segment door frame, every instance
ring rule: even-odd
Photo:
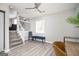
[[[1,10],[0,11],[1,12],[4,14],[3,18],[4,17],[3,25],[4,23],[3,28],[3,34],[4,32],[3,37],[3,41],[4,39],[3,44],[3,50],[5,50],[5,15],[5,11]]]

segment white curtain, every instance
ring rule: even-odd
[[[37,20],[36,23],[36,33],[44,33],[45,31],[44,27],[45,29],[45,20]]]

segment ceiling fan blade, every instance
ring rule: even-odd
[[[24,8],[27,9],[35,9],[36,8],[37,9],[40,5],[42,3],[34,3],[35,7],[33,8]]]
[[[33,8],[24,8],[27,9],[35,9]]]
[[[40,3],[34,3],[35,7],[33,8],[24,8],[27,9],[37,9],[38,12],[41,13],[46,11],[42,11],[38,9],[40,5],[42,4]]]
[[[38,8],[37,10],[40,14],[42,11],[41,12]]]
[[[37,8],[42,4],[40,3],[34,3],[36,9]]]

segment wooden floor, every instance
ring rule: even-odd
[[[70,56],[79,56],[79,43],[77,42],[68,42],[68,40],[65,44],[66,48],[65,46],[67,53],[67,55]]]
[[[52,54],[51,44],[49,43],[43,43],[40,41],[34,41],[28,40],[24,43],[26,44],[23,44],[17,47],[10,50],[8,54],[10,56],[51,56]]]
[[[9,56],[54,56],[54,54],[52,55],[52,47],[50,43],[43,43],[41,41],[31,41],[31,40],[28,41],[28,40],[25,42],[25,44],[20,45],[18,47],[16,47],[10,50],[8,53]],[[67,56],[79,56],[79,43],[78,42],[67,42],[65,43],[65,47],[67,52]],[[53,52],[53,53],[55,53]]]

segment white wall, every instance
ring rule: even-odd
[[[33,24],[31,29],[33,29],[31,30],[35,33],[36,32],[35,29],[35,20],[39,20],[38,19],[42,20],[42,19],[46,20],[45,23],[45,31],[46,41],[51,42],[58,40],[59,40],[63,41],[63,37],[66,36],[71,36],[76,37],[74,36],[79,36],[79,32],[77,28],[73,27],[75,26],[71,24],[69,24],[66,22],[66,18],[69,16],[71,16],[75,14],[75,9],[70,9],[72,10],[69,10],[62,12],[54,14],[49,15],[47,16],[43,16],[35,19],[32,24]]]
[[[29,23],[31,24],[31,29],[28,31],[21,31],[19,30],[21,37],[22,35],[23,41],[28,40],[28,33],[29,31],[33,31],[33,35],[37,34],[36,33],[35,34],[36,30],[35,20],[33,20]]]
[[[28,40],[28,31],[19,31],[19,35],[20,35],[24,43],[25,40]]]
[[[6,11],[5,12],[5,52],[8,52],[9,50],[9,10],[8,5],[4,4],[0,4],[0,10]]]
[[[9,19],[9,27],[13,26],[11,25],[13,24],[17,24],[17,19]],[[15,23],[15,21],[16,21],[16,22]]]
[[[10,17],[9,22],[9,27],[13,26],[11,25],[15,23],[13,22],[18,19],[11,19],[17,17],[17,11],[14,9],[9,9],[9,19]]]
[[[4,13],[0,12],[0,52],[4,50],[4,42],[3,44],[4,40]]]
[[[31,30],[33,33],[34,36],[36,33],[36,26],[35,21],[37,21],[33,19],[31,22]]]
[[[48,42],[52,42],[58,40],[59,40],[63,41],[63,37],[66,36],[75,36],[73,35],[74,33],[74,27],[70,24],[67,23],[66,20],[67,17],[73,15],[74,14],[74,10],[69,10],[71,11],[67,11],[57,14],[45,17],[44,19],[46,20],[45,28],[45,32],[46,36]]]
[[[14,24],[14,20],[9,19],[9,27],[13,26],[11,25]]]

